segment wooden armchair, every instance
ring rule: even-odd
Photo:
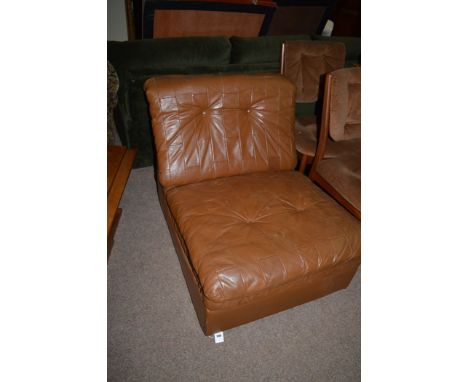
[[[360,220],[361,214],[361,109],[360,99],[361,93],[360,67],[355,67],[337,70],[326,75],[325,81],[324,100],[319,140],[309,177],[326,191],[336,200]],[[330,142],[335,145],[332,156],[329,152]]]
[[[308,108],[309,110],[296,118],[295,131],[296,150],[301,155],[299,171],[304,174],[307,163],[311,162],[315,154],[318,136],[317,119],[315,115],[316,103],[321,101],[323,90],[323,77],[327,73],[344,67],[346,53],[344,44],[335,42],[299,41],[287,41],[282,46],[281,73],[296,86],[296,101],[302,109]],[[332,154],[334,147],[332,142],[330,149]]]

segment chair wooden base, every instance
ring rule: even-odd
[[[361,211],[359,210],[346,199],[338,192],[335,189],[332,185],[328,182],[319,174],[315,171],[310,171],[309,178],[326,192],[341,205],[351,213],[355,217],[360,221],[361,219]]]
[[[300,157],[300,159],[298,171],[303,174],[305,174],[307,164],[311,164],[314,158],[314,157],[309,156],[298,152],[298,154]]]

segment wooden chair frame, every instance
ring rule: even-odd
[[[313,160],[313,157],[300,153],[298,151],[296,152],[300,155],[300,159],[298,171],[304,174],[307,164]],[[284,75],[284,70],[285,50],[285,44],[283,43],[281,47],[281,52],[280,71],[281,75]]]
[[[300,155],[298,171],[304,174],[306,169],[307,164],[312,163],[313,163],[314,157],[309,155],[304,154],[297,151],[297,155],[298,153]],[[285,44],[284,41],[281,47],[280,69],[280,73],[284,76],[285,56]],[[317,147],[316,151],[318,149],[318,145]]]
[[[318,142],[315,156],[313,160],[311,169],[308,176],[311,180],[317,184],[340,204],[359,220],[361,220],[361,212],[347,200],[325,179],[316,171],[319,163],[323,158],[325,153],[330,124],[331,96],[331,92],[333,77],[329,72],[325,78],[325,83],[322,116],[320,125]]]

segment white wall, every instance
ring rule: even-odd
[[[125,0],[107,0],[107,40],[124,41],[128,40],[126,20],[125,5]]]

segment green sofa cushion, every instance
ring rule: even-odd
[[[118,93],[119,101],[116,111],[118,132],[123,144],[137,149],[137,156],[133,167],[140,167],[153,165],[154,152],[150,118],[143,87],[144,82],[151,76],[180,74],[265,73],[280,73],[281,44],[287,40],[310,40],[308,35],[295,35],[291,36],[268,36],[255,38],[225,37],[203,37],[167,38],[120,42],[108,41],[108,59],[113,65],[118,73],[120,85]],[[343,41],[347,49],[346,63],[349,67],[353,63],[360,63],[360,39],[340,37],[324,38],[320,36],[313,36],[317,40]],[[313,104],[296,104],[296,115],[310,115],[319,107]]]
[[[162,75],[183,74],[193,74],[195,75],[200,74],[245,73],[259,73],[263,72],[270,73],[280,72],[280,62],[267,62],[265,63],[243,64],[217,65],[191,66],[176,66],[164,68],[165,67],[144,67],[136,71],[132,71],[130,75],[132,79],[137,79],[148,78],[152,76]]]
[[[307,116],[316,115],[318,106],[316,102],[311,102],[313,103],[296,103],[295,115],[298,116]]]
[[[265,36],[256,38],[246,37],[247,38],[234,36],[230,38],[231,46],[232,44],[231,57],[231,64],[249,64],[254,63],[277,62],[279,63],[281,58],[281,48],[284,41],[291,40],[310,40],[309,35],[292,35],[288,36]]]
[[[216,65],[228,65],[230,61],[231,44],[228,38],[220,36],[221,37],[192,37],[170,38],[150,39],[121,42],[112,41],[108,42],[108,50],[107,55],[108,59],[118,71],[122,66],[127,70],[138,70],[144,67],[164,67]]]

